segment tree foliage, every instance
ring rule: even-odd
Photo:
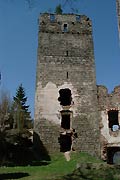
[[[62,14],[63,11],[62,10],[61,4],[60,3],[57,7],[56,5],[55,13],[58,14]]]
[[[21,83],[16,92],[16,96],[13,97],[13,100],[10,99],[9,93],[4,91],[0,91],[0,131],[2,132],[6,130],[7,129],[14,129],[16,128],[20,130],[24,128],[28,129],[33,128],[33,122],[31,118],[29,110],[29,106],[27,104],[26,106],[27,98],[25,95],[25,92],[23,87]]]
[[[30,106],[26,105],[27,101],[27,97],[26,97],[24,88],[23,87],[21,83],[16,91],[16,96],[13,97],[13,106],[12,111],[14,118],[14,126],[19,129],[28,128],[28,124],[31,122],[32,124],[30,113],[28,109],[29,107]]]
[[[67,9],[66,8],[66,6],[69,10],[70,11],[73,13],[78,13],[77,2],[81,1],[79,0],[59,0],[59,1],[61,4],[61,8],[62,12],[61,11],[57,11],[60,13],[57,13],[55,10],[55,13],[59,14],[61,13],[62,15],[63,10]],[[27,4],[27,7],[30,9],[34,8],[35,6],[39,6],[41,4],[41,0],[24,0],[25,4]],[[50,13],[53,13],[54,12],[53,8],[52,10],[50,6],[49,10],[46,10]],[[12,0],[14,1],[11,0],[7,0],[12,2],[16,1],[18,0]],[[58,10],[60,10],[59,8]]]
[[[11,126],[11,122],[12,124],[10,117],[11,107],[12,103],[10,98],[8,92],[2,91],[0,91],[0,131],[4,131],[7,125],[8,127],[8,125]]]
[[[71,11],[74,13],[78,13],[78,8],[77,8],[75,3],[76,3],[80,0],[63,0],[62,8],[64,9],[65,7],[69,7],[70,8],[70,12]]]
[[[57,9],[57,13],[55,9],[55,12],[57,14],[62,14],[63,10],[65,10],[66,7],[70,9],[70,11],[72,11],[74,13],[78,13],[77,2],[81,0],[59,0],[60,4],[56,7]],[[41,2],[41,0],[25,0],[25,3],[26,1],[29,7],[30,8],[31,8],[37,4],[39,5]],[[49,12],[53,13],[50,11],[52,11],[50,7]]]
[[[13,98],[13,102],[10,98],[8,93],[4,92],[0,92],[0,165],[24,165],[31,162],[32,153],[29,147],[32,147],[32,131],[29,130],[29,128],[32,128],[32,123],[30,115],[30,113],[28,110],[29,106],[26,105],[27,99],[26,95],[25,97],[25,92],[23,87],[21,83],[16,92],[16,96],[14,97]]]

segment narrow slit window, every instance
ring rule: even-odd
[[[68,78],[68,71],[67,73],[67,80]]]
[[[66,56],[68,56],[68,51],[66,51]]]

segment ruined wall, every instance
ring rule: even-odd
[[[118,122],[117,124],[119,127],[120,123],[120,86],[115,87],[113,92],[112,93],[108,93],[108,91],[106,87],[104,86],[99,86],[97,87],[98,91],[98,98],[99,110],[101,114],[100,130],[101,132],[101,157],[104,159],[108,158],[107,157],[107,148],[110,147],[120,147],[120,130],[113,130],[109,125],[109,112],[116,112],[118,117]],[[116,118],[113,114],[113,125],[116,125],[116,122],[114,122],[114,118]],[[113,152],[113,149],[112,150]]]
[[[60,145],[58,142],[58,137],[60,136],[61,126],[61,113],[66,109],[72,113],[70,128],[75,128],[77,132],[78,137],[75,149],[79,151],[84,151],[89,153],[93,155],[99,155],[100,149],[100,144],[99,123],[99,119],[97,99],[97,93],[95,71],[93,42],[92,31],[92,27],[91,20],[85,16],[81,16],[70,14],[56,15],[42,14],[39,19],[39,23],[38,56],[37,66],[36,85],[35,110],[35,116],[34,131],[40,138],[44,147],[49,153],[56,152],[60,151]],[[60,96],[59,91],[62,89],[68,89],[71,91],[72,101],[69,106],[62,106],[58,100],[59,96]],[[35,138],[33,142],[36,142]]]
[[[120,38],[120,0],[116,0],[117,13],[118,19],[118,24],[119,36]]]

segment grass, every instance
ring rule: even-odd
[[[0,170],[0,180],[11,179],[15,179],[20,180],[18,179],[25,180],[60,180],[74,180],[79,179],[81,175],[80,172],[75,170],[76,168],[77,163],[79,163],[84,164],[85,162],[90,163],[95,163],[99,164],[100,163],[104,163],[100,160],[95,158],[90,156],[90,155],[83,153],[79,153],[73,152],[71,155],[71,159],[68,163],[65,159],[63,154],[61,153],[58,154],[51,157],[51,161],[48,165],[36,166],[28,166],[22,167],[24,166],[18,167],[1,167]],[[90,175],[85,169],[84,173],[82,171],[82,175],[85,173],[89,174]],[[90,178],[89,176],[89,180],[93,180]],[[72,172],[76,172],[77,173],[72,173]],[[84,178],[83,178],[84,180],[86,179]],[[97,178],[96,180],[98,180]],[[101,180],[103,180],[102,178]],[[107,178],[106,180],[108,180]],[[93,172],[93,169],[92,170]],[[97,173],[98,175],[98,172]]]

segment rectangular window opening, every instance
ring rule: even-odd
[[[118,115],[118,110],[110,110],[109,112],[108,110],[108,114],[109,128],[113,131],[117,131],[119,128]]]
[[[120,160],[120,147],[118,146],[115,146],[111,147],[107,147],[107,163],[110,164],[119,164]]]
[[[68,27],[67,24],[64,24],[63,29],[64,32],[67,32],[68,31]]]
[[[71,132],[70,128],[71,130],[72,122],[71,124],[72,120],[72,114],[73,112],[69,110],[63,110],[59,113],[61,113],[61,123],[62,133],[60,133],[60,136],[58,140],[59,140],[60,146],[60,151],[63,152],[70,151],[71,149],[72,143]]]
[[[62,116],[61,127],[64,129],[70,129],[70,114],[63,114]]]
[[[50,21],[53,22],[55,21],[55,15],[54,14],[50,14]]]
[[[76,15],[76,21],[79,22],[80,22],[80,15]]]

